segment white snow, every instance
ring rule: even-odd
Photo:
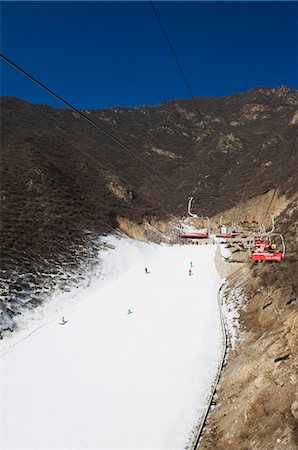
[[[22,316],[19,321],[20,329],[2,342],[1,392],[2,396],[2,448],[53,449],[184,449],[207,401],[208,394],[219,363],[222,347],[222,337],[217,297],[221,282],[214,267],[215,245],[198,246],[194,245],[171,246],[139,243],[126,238],[111,236],[105,239],[117,248],[100,253],[102,277],[93,281],[88,288],[76,289],[55,298],[40,309]],[[193,264],[193,276],[188,275],[190,260]],[[63,315],[67,321],[67,325],[58,325]],[[144,267],[151,273],[145,276]]]
[[[182,232],[185,233],[197,232],[206,233],[206,228],[198,229],[191,225],[185,223],[181,223],[179,227],[175,227],[178,229]]]
[[[225,300],[222,304],[222,308],[225,319],[225,326],[231,348],[233,350],[235,349],[237,342],[243,339],[244,335],[244,331],[241,331],[240,322],[240,315],[239,311],[244,308],[247,298],[243,292],[242,288],[236,288],[232,289],[232,290],[228,288],[225,294]]]
[[[232,253],[229,247],[227,247],[228,243],[227,243],[226,239],[222,238],[217,238],[214,234],[213,237],[214,241],[217,245],[219,243],[220,252],[221,252],[222,261],[224,261],[232,256]]]

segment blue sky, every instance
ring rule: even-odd
[[[148,2],[23,2],[1,2],[1,52],[78,108],[100,108],[118,105],[133,106],[156,103],[179,97],[189,97],[189,94]],[[286,85],[297,88],[297,2],[154,2],[194,94],[208,96],[220,96],[242,91],[258,86],[273,86]],[[32,102],[62,106],[60,103],[6,64],[1,61],[1,95],[12,95]]]

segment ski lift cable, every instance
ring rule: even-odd
[[[180,63],[173,45],[169,38],[168,34],[157,10],[152,0],[149,0],[151,7],[159,25],[161,29],[163,35],[168,45],[173,56],[177,66],[186,86],[193,103],[194,106],[199,118],[202,118],[202,114],[199,108],[196,100],[186,76],[181,64],[182,63]],[[194,188],[192,193],[196,192],[195,191]]]
[[[152,171],[159,176],[160,179],[169,184],[176,187],[176,184],[171,180],[167,178],[163,175],[156,169],[152,166],[142,157],[132,150],[125,144],[118,139],[109,132],[96,123],[83,113],[61,97],[42,83],[4,55],[0,53],[0,57],[9,64],[28,78],[61,102],[74,111],[87,121],[91,125],[95,127],[102,133],[108,137],[119,145],[125,150],[137,158]]]
[[[289,151],[288,156],[284,165],[281,171],[280,178],[280,183],[282,180],[282,178],[285,172],[285,170],[289,162],[293,152],[298,134],[298,126],[295,135],[293,141]],[[277,192],[278,188],[278,184],[276,184],[274,191],[267,209],[263,219],[263,221],[269,212],[275,196]]]
[[[199,109],[196,101],[188,81],[181,65],[178,58],[172,43],[171,42],[169,38],[165,28],[157,11],[153,3],[154,2],[150,0],[149,2],[155,15],[164,36],[172,53],[176,63],[184,81],[191,98],[194,104],[196,110],[199,116],[201,117],[202,115]]]

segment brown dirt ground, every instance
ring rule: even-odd
[[[199,448],[203,450],[249,450],[293,450],[298,448],[298,326],[297,299],[295,291],[295,278],[289,270],[293,263],[292,259],[296,242],[288,239],[288,262],[283,266],[269,265],[255,268],[249,262],[228,277],[224,300],[228,304],[232,302],[234,289],[241,289],[247,299],[239,310],[242,336],[234,350],[230,348],[228,356],[216,394],[215,406],[211,412]],[[281,200],[274,206],[285,207],[289,202]],[[295,228],[294,221],[291,224],[292,233]],[[293,207],[289,213],[293,218]],[[260,199],[260,206],[264,199]]]

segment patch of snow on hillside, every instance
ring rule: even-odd
[[[244,306],[247,299],[243,292],[241,288],[236,288],[230,291],[228,290],[225,296],[225,300],[222,305],[223,315],[224,313],[226,332],[227,330],[230,345],[232,350],[235,348],[237,341],[241,340],[243,336],[242,332],[240,330],[240,320],[239,322],[240,315],[239,311]]]
[[[213,238],[215,243],[219,244],[220,251],[222,259],[222,261],[224,261],[230,258],[232,254],[232,253],[225,238],[217,238],[214,234]]]

